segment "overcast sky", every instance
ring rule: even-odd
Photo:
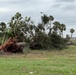
[[[41,12],[44,12],[45,14],[54,16],[55,20],[55,21],[59,21],[60,23],[64,23],[66,25],[67,29],[67,30],[64,34],[64,35],[69,34],[71,33],[69,32],[71,28],[72,28],[76,29],[76,0],[0,0],[0,22],[1,22],[3,21],[8,23],[13,15],[15,15],[16,12],[20,12],[22,15],[22,16],[26,17],[25,16],[29,17],[31,16],[33,21],[37,22],[36,23],[41,21],[39,20],[41,15],[40,11]],[[74,34],[74,38],[76,35],[76,31]]]

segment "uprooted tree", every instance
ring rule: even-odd
[[[23,52],[22,49],[23,51],[23,46],[18,45],[17,42],[17,38],[15,37],[12,38],[11,36],[4,44],[0,46],[0,50],[4,50],[2,51],[7,52],[18,53],[22,53]]]
[[[24,21],[20,13],[18,11],[15,16],[12,17],[10,22],[8,24],[9,27],[7,27],[1,32],[2,34],[2,39],[1,43],[0,50],[3,50],[5,52],[11,52],[15,53],[22,52],[22,51],[24,47],[24,46],[20,44],[19,46],[18,42],[25,42],[25,41],[27,38],[27,33],[32,33],[30,29],[28,29],[30,23],[32,27],[32,23],[33,24],[31,21],[29,16],[29,18],[25,17]],[[3,24],[2,22],[1,26]],[[15,37],[16,36],[18,37]],[[28,41],[29,41],[29,40],[28,39]]]

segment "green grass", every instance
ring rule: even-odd
[[[50,51],[42,51],[44,50],[40,51],[32,51],[29,53],[25,55],[26,54],[20,54],[4,55],[0,55],[0,75],[76,75],[76,47],[74,46],[70,46],[68,49],[55,51],[56,50],[52,51],[54,50]],[[30,72],[33,72],[33,74],[30,74]]]

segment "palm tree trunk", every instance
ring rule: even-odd
[[[50,22],[50,35],[52,30],[51,24],[51,20]]]
[[[71,37],[72,39],[72,35],[73,35],[71,32]]]
[[[62,32],[62,39],[63,37],[63,30]]]

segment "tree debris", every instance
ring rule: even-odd
[[[22,49],[23,51],[23,46],[17,44],[17,37],[10,37],[4,44],[0,46],[0,50],[4,50],[2,51],[7,52],[18,53],[22,53],[23,52]]]

